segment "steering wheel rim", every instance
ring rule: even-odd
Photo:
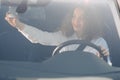
[[[109,56],[104,56],[103,52],[100,47],[96,45],[93,43],[83,40],[70,40],[65,42],[64,42],[57,46],[54,50],[52,54],[52,56],[53,56],[59,53],[59,52],[63,47],[73,44],[80,44],[85,46],[85,47],[81,46],[83,47],[82,49],[83,51],[86,46],[89,46],[95,49],[99,52],[101,57],[110,65],[111,65],[110,56],[108,55]]]
[[[57,55],[55,54],[59,54],[59,52],[63,47],[75,44],[80,44],[82,46],[89,46],[96,50],[100,53],[101,56],[103,56],[103,55],[102,51],[100,47],[90,42],[83,40],[71,40],[64,42],[57,46],[54,50],[52,54],[52,56]],[[83,47],[83,49],[84,49],[84,48]]]

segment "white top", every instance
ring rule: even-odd
[[[61,31],[51,33],[46,31],[42,31],[42,30],[36,28],[29,25],[24,24],[24,28],[25,27],[22,31],[20,30],[19,30],[27,39],[33,43],[39,43],[45,45],[57,46],[58,45],[64,42],[69,40],[78,39],[76,35],[75,34],[70,37],[69,38],[64,36]],[[109,50],[108,47],[107,43],[106,42],[103,38],[99,38],[95,40],[90,41],[93,43],[99,46],[101,46],[108,50]],[[77,49],[79,45],[72,45],[67,47],[66,47],[61,50],[62,51],[73,50]],[[86,47],[84,51],[85,51],[91,52],[95,54],[98,52],[96,50],[90,47]]]
[[[60,44],[64,42],[69,40],[78,39],[76,35],[75,34],[70,37],[69,38],[64,36],[61,31],[50,33],[52,32],[43,31],[34,27],[33,27],[29,25],[24,24],[24,28],[21,32],[21,30],[19,30],[27,39],[33,43],[39,43],[43,45],[48,45],[55,46]],[[106,42],[103,38],[99,38],[95,40],[90,41],[93,43],[99,46],[103,46],[104,48],[108,49],[108,47]]]
[[[21,32],[21,30],[19,30],[27,39],[33,43],[39,43],[43,45],[49,45],[54,46],[59,45],[59,44],[64,42],[68,40],[77,39],[77,37],[78,36],[74,35],[68,38],[63,35],[61,31],[56,32],[52,33],[46,31],[42,31],[42,30],[36,28],[29,25],[24,24],[24,28]]]

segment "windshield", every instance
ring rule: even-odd
[[[118,6],[114,0],[0,0],[0,73],[0,79],[9,80],[16,80],[14,79],[20,80],[25,78],[30,79],[28,78],[43,79],[74,79],[72,78],[79,79],[87,79],[91,78],[98,79],[119,79],[120,68],[119,70],[120,64],[120,22],[119,11]]]
[[[17,60],[22,60],[20,59],[26,60],[41,61],[47,59],[52,56],[53,49],[60,44],[67,41],[75,39],[83,40],[91,42],[98,46],[104,45],[105,48],[112,54],[116,52],[117,52],[116,47],[114,46],[119,46],[119,33],[120,35],[119,20],[118,13],[116,8],[112,1],[104,0],[75,0],[65,1],[67,0],[25,0],[17,1],[19,2],[13,0],[13,4],[11,0],[9,5],[4,1],[3,0],[1,4],[0,2],[0,10],[2,14],[1,15],[2,19],[4,18],[6,14],[12,14],[8,16],[16,19],[14,24],[11,25],[9,21],[7,22],[3,21],[2,25],[5,26],[6,24],[6,28],[2,28],[0,36],[4,38],[0,38],[1,42],[0,41],[1,46],[1,50],[2,56],[6,56],[7,53],[7,56],[9,52],[12,52],[15,56]],[[73,50],[79,46],[74,47],[73,45],[72,49],[68,47],[68,50]],[[18,54],[22,57],[23,58],[18,58]],[[94,52],[94,50],[89,50],[86,51],[90,51]],[[15,47],[10,47],[13,45]],[[7,27],[7,26],[11,26],[12,27]],[[102,42],[98,42],[101,41],[102,39]],[[11,59],[10,57],[8,60]],[[9,56],[6,57],[8,58]],[[32,58],[35,57],[34,59]]]

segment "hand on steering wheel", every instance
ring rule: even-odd
[[[86,46],[87,46],[91,47],[98,51],[101,57],[105,57],[103,56],[108,57],[108,55],[109,55],[105,49],[90,42],[82,40],[70,40],[68,41],[67,41],[57,46],[54,50],[52,54],[52,56],[53,56],[60,53],[60,50],[65,47],[69,45],[77,44],[81,45],[76,49],[82,51],[83,51]],[[107,60],[106,59],[106,61],[107,61]]]

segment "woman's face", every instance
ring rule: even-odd
[[[82,32],[84,23],[83,22],[83,11],[78,8],[76,8],[73,13],[72,22],[72,24],[74,31],[78,33],[78,32],[81,33]]]

